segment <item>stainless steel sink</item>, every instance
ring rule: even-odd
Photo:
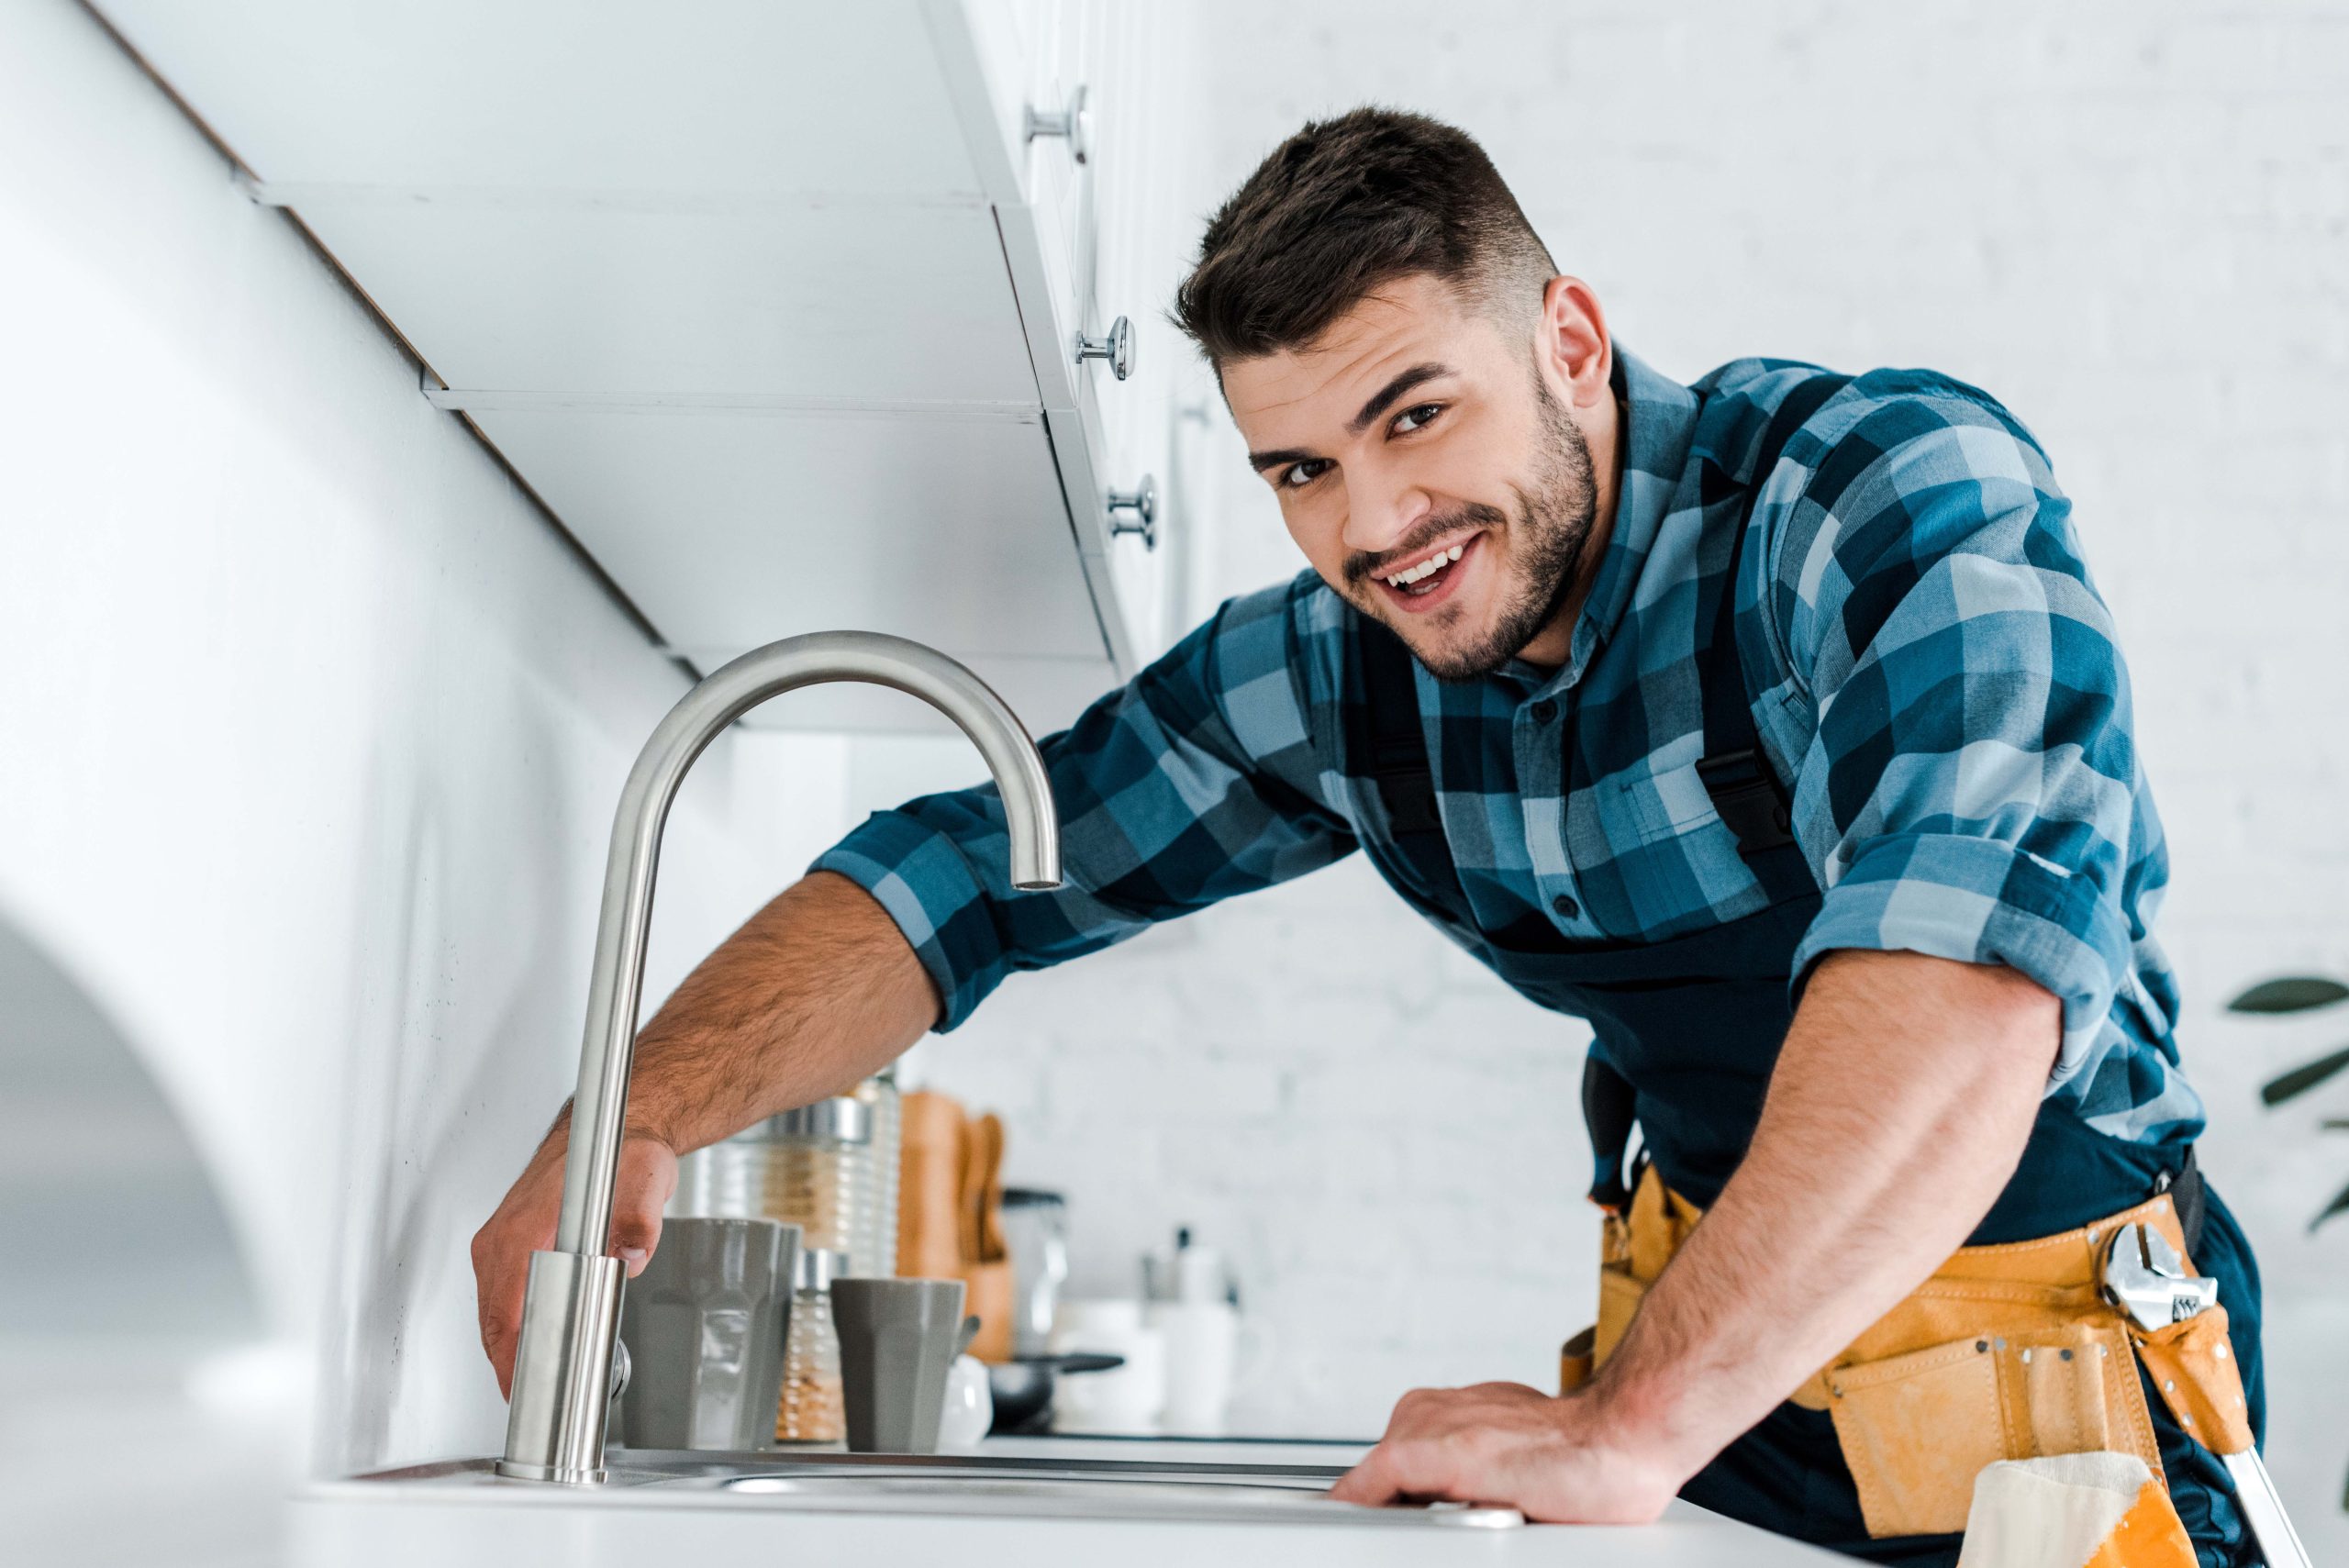
[[[1422,1508],[1370,1509],[1331,1500],[1324,1494],[1343,1469],[1314,1465],[1186,1462],[1163,1459],[1043,1459],[979,1455],[879,1455],[785,1451],[740,1453],[614,1450],[607,1456],[606,1484],[576,1489],[573,1495],[682,1502],[685,1495],[706,1494],[731,1504],[805,1512],[1335,1525],[1387,1529],[1514,1529],[1525,1523],[1512,1508],[1443,1505]],[[493,1461],[478,1460],[412,1467],[358,1478],[364,1482],[514,1486],[495,1475]]]

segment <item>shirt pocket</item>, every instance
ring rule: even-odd
[[[1637,843],[1652,844],[1669,840],[1691,839],[1701,840],[1708,829],[1726,834],[1694,762],[1674,768],[1627,770],[1609,781],[1606,788],[1616,797],[1613,814]]]
[[[1590,920],[1616,940],[1656,941],[1676,937],[1748,912],[1764,901],[1725,825],[1715,812],[1692,763],[1653,773],[1639,768],[1626,770],[1576,794],[1570,806],[1568,853]]]

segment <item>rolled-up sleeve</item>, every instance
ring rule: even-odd
[[[1814,740],[1795,780],[1795,814],[1821,863],[1824,902],[1795,956],[1795,984],[1832,950],[1898,950],[2017,969],[2061,1000],[2064,1034],[2049,1093],[2080,1074],[2111,1040],[2114,997],[2132,984],[2135,938],[2123,893],[2138,846],[2158,828],[2141,816],[2128,678],[2108,609],[2088,580],[2063,497],[2037,445],[1998,410],[1954,396],[1887,400],[1868,411],[1821,456],[1789,530],[1778,598],[1789,666],[1808,686],[1819,717]]]
[[[958,1026],[1011,972],[1048,966],[1113,944],[1152,925],[1328,864],[1356,847],[1350,824],[1325,789],[1297,673],[1289,586],[1236,599],[1126,685],[1098,699],[1072,727],[1041,742],[1061,821],[1063,882],[1058,889],[1022,892],[1010,887],[1003,804],[993,784],[918,799],[871,817],[809,868],[846,875],[881,902],[919,957],[941,996],[941,1031]]]

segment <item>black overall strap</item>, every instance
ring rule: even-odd
[[[1713,587],[1710,634],[1697,654],[1705,751],[1696,768],[1716,813],[1736,840],[1738,851],[1773,904],[1817,892],[1817,881],[1791,830],[1790,803],[1787,789],[1760,743],[1751,709],[1748,684],[1735,639],[1736,588],[1759,495],[1793,434],[1851,378],[1822,373],[1801,382],[1784,398],[1762,433],[1745,497],[1741,504],[1730,561]],[[1581,1099],[1595,1164],[1589,1200],[1611,1213],[1623,1211],[1639,1173],[1625,1162],[1636,1118],[1636,1095],[1632,1084],[1595,1050],[1586,1060]]]
[[[1413,656],[1398,636],[1365,616],[1357,619],[1368,772],[1386,815],[1394,852],[1428,897],[1467,919],[1464,899],[1439,813],[1419,711]]]
[[[1736,839],[1739,853],[1773,903],[1816,891],[1818,884],[1791,831],[1790,804],[1786,787],[1763,749],[1753,722],[1747,682],[1735,639],[1736,592],[1758,496],[1795,432],[1851,378],[1821,373],[1798,384],[1783,400],[1763,432],[1739,516],[1730,562],[1713,591],[1714,607],[1709,640],[1698,657],[1706,752],[1696,767],[1719,817]]]
[[[1581,1095],[1583,1115],[1593,1154],[1594,1174],[1587,1199],[1609,1214],[1620,1214],[1627,1208],[1639,1172],[1626,1168],[1625,1159],[1637,1118],[1636,1094],[1630,1081],[1602,1057],[1596,1042],[1586,1055]]]
[[[2170,1192],[2189,1261],[2199,1248],[2206,1215],[2206,1190],[2193,1145],[2188,1145],[2180,1170],[2161,1189]]]

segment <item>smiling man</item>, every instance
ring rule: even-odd
[[[1226,606],[1171,652],[1043,745],[1064,824],[1065,887],[1023,894],[1007,884],[1001,804],[990,787],[925,798],[868,820],[696,971],[641,1039],[614,1237],[633,1266],[655,1245],[676,1154],[853,1082],[930,1028],[952,1028],[1010,972],[1076,958],[1166,919],[1364,851],[1397,893],[1535,1005],[1591,1021],[1586,1091],[1606,1244],[1597,1333],[1569,1344],[1559,1394],[1510,1384],[1411,1393],[1340,1495],[1366,1504],[1446,1497],[1513,1503],[1541,1520],[1650,1520],[1676,1495],[1776,1530],[1886,1562],[1951,1562],[1977,1471],[1995,1460],[2113,1449],[2144,1462],[2160,1518],[2212,1564],[2252,1555],[2223,1469],[2183,1425],[2193,1407],[2095,1289],[2103,1243],[2122,1222],[2152,1224],[2220,1284],[2232,1354],[2195,1346],[2236,1420],[2260,1421],[2256,1272],[2240,1230],[2192,1165],[2200,1104],[2178,1070],[2176,985],[2149,929],[2166,874],[2162,836],[2132,740],[2128,678],[2043,451],[1987,394],[1926,371],[1842,376],[1791,362],[1743,359],[1682,386],[1620,350],[1590,288],[1558,271],[1488,160],[1465,134],[1419,117],[1369,109],[1307,127],[1271,155],[1211,222],[1178,305],[1310,570]],[[529,1251],[552,1236],[565,1135],[560,1122],[475,1243],[485,1346],[506,1376]]]

